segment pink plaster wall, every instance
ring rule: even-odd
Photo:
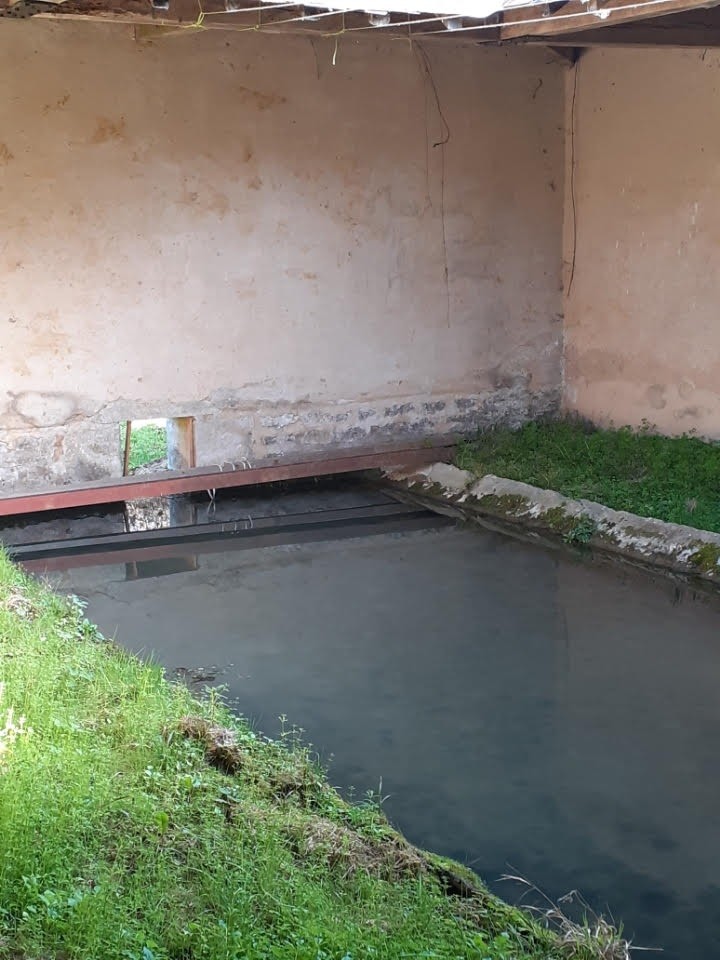
[[[644,420],[671,435],[691,430],[720,439],[720,75],[720,54],[710,51],[599,49],[584,53],[578,64],[575,112],[575,196],[577,241],[574,279],[565,306],[565,407],[597,421],[640,426]],[[565,232],[566,282],[572,257],[573,219],[568,175]],[[569,72],[568,104],[572,98],[573,72]]]
[[[333,40],[208,31],[137,43],[129,26],[38,21],[0,22],[0,481],[8,485],[60,482],[120,472],[116,425],[125,418],[194,415],[200,463],[291,452],[298,447],[326,448],[467,430],[501,420],[520,422],[559,403],[562,322],[560,289],[563,155],[562,69],[538,49],[488,50],[469,44],[429,44],[427,51],[445,127],[418,48],[386,39],[341,40],[333,67]]]

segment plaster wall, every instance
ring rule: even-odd
[[[333,40],[206,31],[139,44],[128,26],[7,20],[0,23],[0,476],[4,489],[43,486],[121,473],[117,425],[127,418],[195,416],[198,465],[248,459],[465,432],[500,421],[515,423],[557,407],[560,398],[563,163],[563,72],[543,51],[429,42],[426,50],[383,39],[341,40],[333,67]]]
[[[568,115],[568,164],[574,152],[574,192],[568,168],[565,231],[565,378],[564,401],[566,408],[603,424],[642,426],[643,420],[671,435],[693,430],[710,438],[720,439],[720,272],[717,268],[720,235],[720,53],[710,52],[669,49],[588,50],[568,77],[568,114],[576,80],[574,124]]]

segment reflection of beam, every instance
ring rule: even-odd
[[[319,526],[341,522],[394,517],[416,512],[418,508],[395,501],[394,502],[297,514],[284,514],[202,524],[184,527],[169,527],[32,543],[6,547],[14,559],[41,556],[45,557],[74,553],[104,552],[109,549],[128,548],[138,548],[178,543],[189,544],[196,540],[227,539],[233,537],[251,538],[278,529],[305,528],[309,525]]]
[[[388,467],[416,467],[452,457],[453,448],[449,446],[424,447],[418,446],[398,449],[384,448],[354,452],[332,458],[320,456],[309,457],[299,462],[264,461],[259,466],[243,469],[198,468],[180,473],[169,472],[97,481],[83,485],[0,497],[0,516],[10,516],[82,506],[119,502],[213,489],[222,489],[318,476],[339,474]]]
[[[193,556],[208,553],[243,550],[309,542],[330,541],[373,535],[439,528],[453,523],[448,518],[422,510],[392,516],[363,518],[327,523],[310,522],[269,532],[265,530],[245,531],[243,536],[230,534],[210,539],[196,539],[190,544],[186,541],[153,546],[140,546],[134,545],[103,551],[30,559],[16,558],[29,572],[44,573],[63,571],[75,568],[166,559],[174,557],[187,557],[191,549]]]
[[[126,580],[133,580],[160,577],[180,573],[193,572],[198,569],[198,561],[196,555],[184,555],[179,557],[156,559],[140,559],[132,561],[126,564]]]
[[[512,23],[501,27],[500,40],[517,39],[528,37],[554,37],[561,34],[576,33],[581,30],[591,31],[630,21],[634,22],[680,12],[695,11],[716,6],[720,0],[634,0],[610,0],[597,6],[600,12],[604,7],[610,11],[606,19],[596,13],[588,12],[588,5],[582,0],[569,0],[556,14],[545,17],[538,17],[538,7],[517,9],[506,12],[503,17]]]

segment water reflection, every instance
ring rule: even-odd
[[[489,881],[512,865],[554,897],[578,887],[597,909],[609,906],[641,945],[660,946],[674,960],[705,960],[720,940],[719,839],[717,832],[720,657],[717,602],[678,592],[667,580],[585,563],[479,530],[444,530],[206,554],[199,567],[165,578],[127,580],[125,565],[66,572],[62,585],[90,599],[89,614],[130,649],[154,654],[171,669],[200,670],[209,663],[217,665],[237,709],[271,735],[282,713],[301,726],[326,759],[332,754],[331,779],[360,793],[381,784],[390,816],[415,842],[472,864]]]

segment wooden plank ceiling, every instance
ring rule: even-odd
[[[720,46],[720,0],[558,0],[522,5],[523,0],[505,0],[505,8],[487,17],[451,16],[435,13],[377,12],[379,0],[374,0],[370,12],[365,8],[340,11],[324,6],[303,5],[292,2],[252,0],[0,0],[0,16],[14,19],[38,16],[60,19],[101,19],[134,24],[139,38],[149,38],[181,29],[258,29],[270,32],[287,32],[334,36],[352,32],[357,37],[375,32],[396,36],[492,44],[539,43],[554,47],[558,52],[593,46],[617,45],[707,47]],[[431,8],[434,0],[421,0]],[[565,53],[572,62],[573,53]]]

